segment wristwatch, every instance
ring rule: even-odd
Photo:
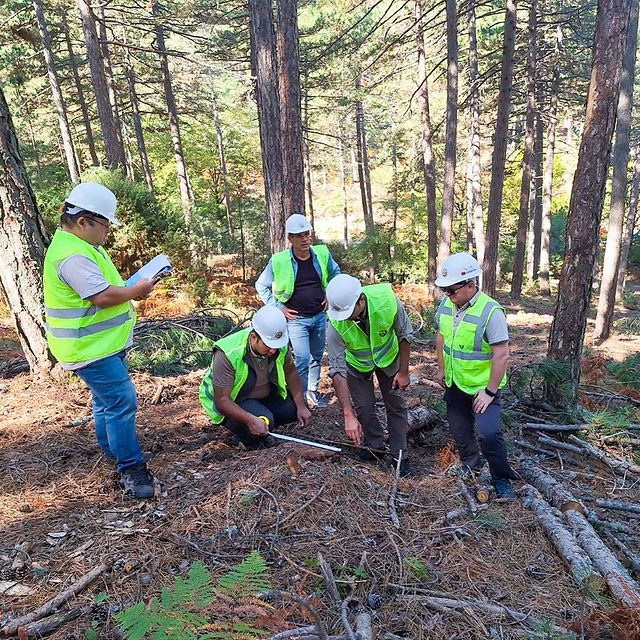
[[[488,387],[485,388],[485,393],[488,395],[493,398],[494,397],[497,395],[497,392],[490,391]]]

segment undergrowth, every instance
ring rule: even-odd
[[[636,353],[629,356],[619,363],[617,362],[610,363],[608,367],[609,374],[618,382],[623,385],[635,390],[640,390],[640,353]]]

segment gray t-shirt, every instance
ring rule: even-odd
[[[331,323],[328,324],[327,335],[329,366],[329,372],[330,378],[339,373],[346,378],[347,371],[353,376],[366,378],[369,374],[363,374],[348,366],[345,357],[346,346],[343,339],[335,329]],[[397,312],[393,327],[399,341],[405,340],[410,343],[413,343],[413,330],[411,322],[401,302],[396,295],[397,308]],[[383,370],[384,374],[390,377],[395,375],[399,369],[399,358],[396,358],[394,362]]]
[[[509,339],[508,327],[505,314],[502,310],[496,310],[491,315],[485,330],[485,339],[488,344],[493,345],[508,341]],[[481,293],[479,289],[476,294],[462,307],[455,305],[453,321],[455,331],[465,313],[477,300]]]
[[[69,286],[83,299],[87,299],[102,292],[111,286],[104,276],[98,264],[89,258],[79,254],[73,254],[61,261],[57,266],[57,272],[60,280]],[[62,368],[69,371],[80,369],[104,357],[81,362],[71,363],[59,362]],[[124,349],[131,348],[133,341],[133,330],[125,344]],[[105,251],[101,246],[96,249],[106,255]]]

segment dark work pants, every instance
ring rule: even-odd
[[[246,411],[256,416],[266,416],[269,421],[269,428],[286,424],[297,421],[297,409],[290,394],[284,399],[274,393],[265,398],[259,399],[246,399],[237,404]],[[246,446],[252,446],[260,442],[261,438],[253,435],[245,424],[226,417],[222,424],[230,431],[239,438],[242,443]]]
[[[508,464],[506,447],[500,425],[501,409],[501,400],[499,392],[483,414],[474,413],[472,406],[474,396],[467,394],[455,386],[446,388],[444,396],[447,406],[447,414],[450,431],[456,443],[462,464],[475,468],[480,467],[480,450],[488,462],[493,480],[510,479],[518,478]],[[474,431],[474,425],[479,435],[477,441]],[[478,439],[480,444],[478,448]]]
[[[382,450],[384,444],[383,429],[377,417],[375,408],[376,402],[374,393],[373,372],[366,377],[362,378],[347,373],[347,383],[356,412],[364,434],[364,446]],[[375,373],[382,396],[386,411],[389,436],[389,448],[392,454],[396,456],[401,449],[405,458],[407,453],[407,409],[403,393],[399,390],[392,389],[393,376],[389,377],[381,369],[374,369]]]

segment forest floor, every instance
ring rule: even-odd
[[[317,557],[319,551],[333,569],[341,598],[351,594],[365,603],[373,592],[383,597],[372,618],[378,639],[389,633],[414,639],[561,638],[553,624],[589,638],[640,638],[640,614],[617,608],[611,596],[577,588],[531,511],[518,500],[510,505],[490,501],[486,509],[445,522],[446,513],[467,507],[457,478],[448,472],[456,458],[445,425],[436,421],[409,442],[414,476],[398,480],[395,504],[400,526],[393,526],[389,498],[394,490],[394,473],[386,466],[363,463],[348,454],[317,460],[305,450],[285,445],[253,453],[234,449],[223,430],[211,428],[197,400],[203,369],[184,375],[160,378],[141,373],[133,375],[139,394],[139,433],[144,449],[154,454],[149,464],[161,484],[156,501],[138,502],[124,499],[113,470],[94,443],[89,394],[79,379],[37,383],[26,373],[0,382],[0,585],[11,582],[22,587],[23,594],[0,596],[0,624],[35,609],[103,562],[112,567],[65,606],[81,615],[49,636],[63,639],[120,637],[113,614],[140,601],[147,602],[200,559],[216,577],[225,574],[256,549],[266,559],[273,587],[310,597],[332,633],[342,633],[338,607],[328,594]],[[609,497],[640,505],[640,485],[587,458],[570,465],[560,454],[539,463],[581,500]],[[553,310],[551,301],[533,297],[514,305],[505,299],[512,339],[512,367],[521,369],[544,358]],[[434,378],[434,342],[423,338],[412,353],[409,405],[441,408],[441,391],[426,383]],[[605,385],[606,363],[640,351],[640,335],[618,332],[605,344],[591,348],[585,360],[585,380],[599,386]],[[340,412],[334,399],[326,409],[315,409],[311,426],[285,430],[300,437],[343,440]],[[253,624],[264,630],[263,637],[293,626],[314,624],[305,608],[288,603]],[[6,317],[0,321],[0,358],[11,358],[20,352]],[[427,608],[419,589],[468,602],[466,607]],[[504,429],[514,467],[522,451],[513,440],[537,438],[515,424]],[[637,532],[640,516],[595,509],[602,519],[614,518]],[[502,605],[525,614],[525,620],[481,609],[484,602]],[[589,397],[590,408],[606,408],[612,399]],[[631,536],[626,543],[640,556],[639,537]],[[640,315],[620,308],[615,319]],[[331,397],[328,378],[323,371],[322,390]],[[405,298],[416,304],[416,292],[407,288]]]

